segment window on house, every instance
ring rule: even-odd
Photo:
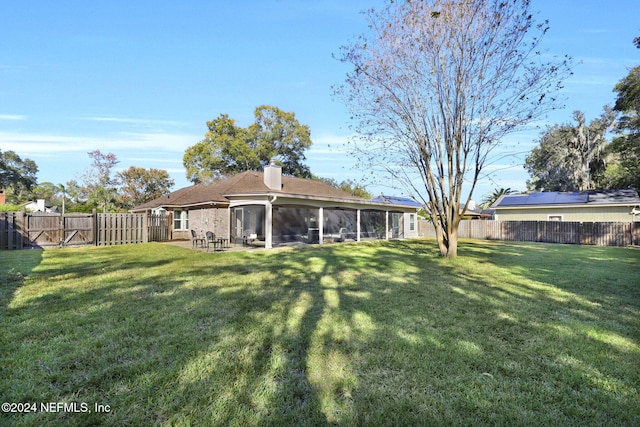
[[[563,219],[562,215],[549,215],[548,217],[548,221],[562,221]]]
[[[410,231],[414,231],[415,229],[415,214],[410,214],[409,217],[409,227]]]
[[[174,229],[177,230],[186,230],[189,228],[188,221],[188,214],[188,210],[175,210],[174,213]]]

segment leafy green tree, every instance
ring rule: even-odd
[[[0,212],[17,212],[21,210],[22,208],[22,206],[18,204],[3,204],[5,205],[0,205]]]
[[[607,145],[606,135],[613,127],[615,120],[615,114],[609,107],[605,107],[603,114],[599,118],[592,120],[587,126],[584,114],[579,111],[574,112],[575,125],[570,124],[556,125],[547,128],[539,140],[538,144],[526,158],[524,167],[532,178],[528,183],[529,189],[533,191],[581,191],[600,187],[606,164],[606,154],[605,149]]]
[[[312,145],[308,126],[299,124],[293,113],[287,113],[275,107],[262,105],[254,111],[255,122],[247,128],[238,127],[235,121],[226,114],[222,114],[217,118],[207,123],[208,131],[205,135],[205,139],[187,149],[183,158],[183,162],[187,172],[187,178],[194,183],[218,180],[223,177],[249,170],[260,170],[272,160],[281,165],[284,174],[294,176],[307,178],[311,176],[309,168],[303,163],[305,159],[304,151]]]
[[[354,196],[359,197],[365,199],[370,199],[374,196],[368,191],[364,185],[356,183],[355,181],[348,179],[341,182],[338,186],[339,189],[353,195]]]
[[[531,177],[531,180],[527,181],[527,186],[530,191],[566,191],[575,188],[567,169],[573,168],[573,164],[569,164],[569,149],[565,135],[570,134],[570,125],[556,125],[546,127],[547,129],[540,138],[537,145],[526,158],[524,166]]]
[[[201,182],[214,181],[229,175],[248,170],[257,170],[260,165],[260,159],[251,146],[248,131],[236,125],[235,121],[226,114],[222,114],[217,118],[206,123],[209,130],[205,135],[205,139],[186,150],[183,160],[187,173],[187,178],[195,183]]]
[[[101,208],[103,212],[114,211],[118,210],[118,181],[113,175],[113,170],[119,161],[114,153],[102,153],[99,149],[88,153],[89,156],[92,160],[91,168],[83,175],[84,186],[86,190],[87,198],[87,202],[91,205]]]
[[[359,197],[365,199],[372,199],[373,195],[367,190],[365,186],[354,181],[350,179],[344,180],[338,184],[338,181],[332,178],[327,178],[312,176],[312,179],[317,180],[341,190],[354,196]]]
[[[8,151],[2,152],[0,149],[0,188],[7,190],[7,202],[18,204],[27,201],[31,194],[32,189],[37,185],[37,176],[38,168],[35,162],[29,159],[23,159],[13,151]]]
[[[32,191],[32,199],[42,199],[46,200],[49,205],[57,206],[61,208],[63,203],[63,198],[61,194],[61,187],[50,182],[42,182],[37,185]]]
[[[153,168],[149,169],[131,166],[129,169],[117,173],[116,176],[120,183],[121,201],[122,206],[129,208],[139,205],[169,193],[174,184],[167,171]]]
[[[510,188],[495,188],[494,191],[484,196],[481,202],[481,206],[484,208],[488,208],[494,204],[501,196],[506,195],[512,194],[516,194],[519,192]]]
[[[72,212],[80,212],[91,213],[95,206],[88,202],[88,189],[76,180],[71,180],[66,183],[65,189],[65,193],[69,200],[67,208],[67,211]]]
[[[264,167],[273,159],[277,159],[282,167],[283,174],[305,178],[311,178],[310,169],[303,163],[306,159],[304,151],[312,145],[309,126],[299,124],[293,112],[284,112],[276,107],[263,105],[257,108],[254,113],[255,121],[248,129],[253,146],[260,160],[260,166]]]
[[[613,140],[608,151],[615,159],[607,168],[604,179],[611,188],[619,188],[632,187],[640,189],[640,66],[635,66],[628,75],[615,86],[614,90],[618,95],[613,109],[621,113],[617,129],[619,136]]]
[[[536,23],[528,0],[473,0],[465,1],[443,0],[401,1],[388,0],[383,8],[366,12],[370,31],[343,48],[339,59],[353,67],[343,86],[337,88],[337,93],[350,108],[358,137],[354,143],[354,153],[361,156],[361,163],[373,173],[386,172],[416,195],[420,195],[433,214],[440,255],[456,258],[460,212],[466,210],[490,153],[504,137],[546,113],[556,105],[554,95],[569,72],[569,58],[544,58],[540,43],[548,28],[547,22]],[[470,183],[470,188],[463,189],[464,183]]]

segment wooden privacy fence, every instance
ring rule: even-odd
[[[149,241],[167,241],[171,239],[170,228],[171,223],[172,225],[172,213],[170,212],[166,215],[150,215],[148,218],[149,222],[148,226],[149,228],[149,235],[148,237]]]
[[[471,238],[496,240],[546,242],[551,243],[578,244],[602,246],[623,246],[640,245],[640,222],[573,222],[551,221],[508,221],[476,220],[465,220],[460,223],[457,235],[462,238]],[[419,236],[435,236],[435,229],[432,223],[425,221],[419,221]]]
[[[139,243],[148,242],[148,223],[146,214],[126,214],[97,214],[97,222],[96,245],[115,245]]]
[[[23,230],[23,223],[17,213],[11,212],[0,212],[0,249],[7,249],[11,250],[23,248],[24,241],[22,232]]]
[[[96,213],[88,214],[75,213],[69,214],[49,214],[41,213],[29,214],[22,212],[11,212],[9,213],[0,213],[0,250],[10,250],[32,248],[40,248],[89,245],[116,245],[169,240],[171,233],[170,227],[171,222],[169,218],[156,215],[122,213],[110,214],[100,214]]]

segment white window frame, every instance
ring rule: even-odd
[[[189,210],[174,210],[174,215],[173,219],[174,225],[174,230],[189,230]],[[175,226],[179,223],[179,227]]]
[[[410,215],[409,213],[409,230],[411,231],[415,231],[415,214],[411,213]]]
[[[548,215],[547,221],[557,221],[562,222],[563,220],[563,215],[559,214],[554,214],[552,215]]]

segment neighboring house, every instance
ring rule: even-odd
[[[59,213],[57,206],[49,206],[45,204],[45,200],[39,199],[34,202],[32,201],[25,204],[23,206],[26,211],[34,213],[36,212],[53,213]]]
[[[599,222],[631,222],[640,220],[640,198],[636,189],[621,189],[617,190],[593,190],[578,192],[550,192],[508,195],[501,196],[491,207],[495,212],[495,220],[525,220],[548,221]]]
[[[462,210],[464,206],[460,208],[460,215],[462,220],[482,220],[493,219],[492,216],[493,216],[492,212],[485,210],[478,209],[478,207],[475,202],[471,200],[466,210]],[[424,206],[425,212],[430,213],[430,209],[429,206]]]
[[[241,242],[246,239],[257,240],[267,248],[296,242],[315,243],[334,241],[417,237],[416,213],[418,206],[393,200],[375,201],[359,198],[318,181],[282,176],[280,166],[268,165],[263,172],[247,171],[212,184],[198,184],[181,189],[134,208],[131,212],[166,213],[173,216],[172,240],[191,239],[191,229],[200,234],[211,230],[217,237],[226,238],[233,242]]]

